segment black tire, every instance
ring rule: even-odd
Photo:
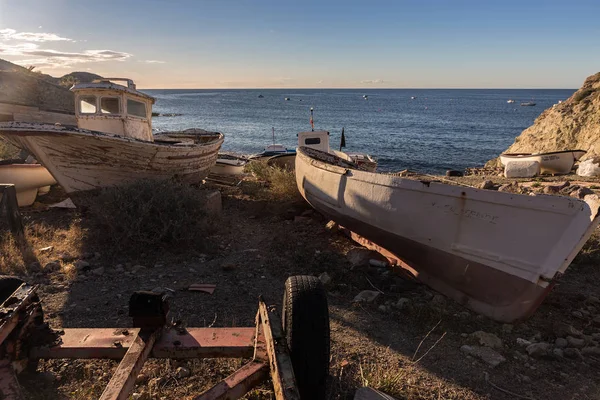
[[[17,277],[12,276],[8,276],[0,275],[0,304],[7,300],[14,292],[17,289],[25,282]]]
[[[286,280],[283,301],[283,308],[282,323],[301,399],[322,400],[326,395],[326,384],[329,373],[330,345],[330,332],[328,306],[326,293],[319,279],[312,276],[292,276]]]

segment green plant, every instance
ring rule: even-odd
[[[271,200],[292,201],[300,199],[300,195],[297,189],[295,174],[296,172],[274,166],[269,166],[265,161],[252,161],[246,165],[246,172],[252,173],[257,179],[266,183],[267,191],[267,197]]]

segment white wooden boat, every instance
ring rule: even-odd
[[[537,104],[534,102],[524,102],[520,103],[520,106],[534,106]]]
[[[131,80],[108,78],[90,83],[76,85],[72,88],[76,97],[76,115],[78,127],[15,122],[0,124],[0,135],[17,145],[28,150],[46,167],[67,193],[119,185],[138,180],[177,178],[190,183],[202,182],[216,162],[217,155],[223,141],[223,134],[196,129],[190,129],[179,132],[168,132],[153,136],[151,125],[151,107],[155,99],[138,91]],[[111,81],[127,81],[126,87]]]
[[[501,163],[505,166],[512,161],[537,161],[540,165],[540,174],[566,174],[570,173],[575,162],[581,158],[587,151],[581,150],[566,150],[544,153],[509,153],[501,154],[500,157]]]
[[[29,206],[33,204],[38,194],[38,191],[43,192],[51,185],[56,184],[56,181],[46,168],[39,164],[28,164],[14,161],[16,162],[0,162],[0,184],[14,184],[17,196],[17,200],[19,207]]]
[[[212,167],[210,173],[218,175],[230,175],[234,176],[243,174],[245,166],[248,162],[248,160],[244,158],[230,154],[223,153],[219,153],[217,159],[216,164]]]
[[[599,223],[598,211],[600,200],[597,195],[587,195],[584,201],[574,198],[544,195],[528,196],[410,179],[360,170],[356,165],[329,153],[301,146],[296,156],[296,176],[298,189],[304,198],[316,209],[351,231],[369,240],[407,263],[403,266],[415,274],[420,280],[471,309],[497,320],[509,322],[527,317],[536,309],[553,285],[555,279],[563,273]]]

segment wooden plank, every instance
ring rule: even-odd
[[[150,353],[159,334],[160,336],[161,328],[152,332],[140,331],[115,372],[100,398],[100,400],[127,400],[129,397],[135,385],[135,381]]]
[[[231,400],[238,399],[244,395],[253,388],[265,380],[268,376],[268,371],[269,367],[267,363],[255,361],[251,361],[211,388],[200,395],[194,398],[194,400]]]
[[[262,327],[262,331],[267,345],[267,351],[269,358],[271,378],[272,378],[276,400],[300,400],[300,396],[296,384],[291,360],[288,351],[280,320],[275,314],[269,311],[266,304],[261,300],[259,304],[260,322]]]

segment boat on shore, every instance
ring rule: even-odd
[[[336,155],[310,148],[299,147],[296,159],[296,182],[301,195],[317,210],[357,235],[372,243],[392,260],[401,260],[400,266],[411,272],[421,281],[465,306],[498,321],[511,322],[525,318],[534,312],[600,222],[598,215],[600,200],[597,195],[586,195],[583,200],[568,197],[544,195],[530,196],[452,185],[426,180],[414,180],[392,175],[364,171],[354,163]]]
[[[244,173],[244,169],[249,160],[243,157],[238,156],[231,154],[223,153],[219,153],[217,159],[216,163],[211,169],[211,174],[233,176],[241,175]]]
[[[526,162],[538,162],[540,166],[540,173],[553,175],[570,173],[575,163],[587,152],[583,150],[565,150],[563,151],[559,151],[543,153],[508,153],[500,154],[501,163],[505,166],[510,162],[515,162],[519,161]]]
[[[71,89],[75,95],[77,127],[71,126],[14,122],[0,124],[0,135],[16,145],[29,151],[45,166],[67,193],[82,191],[111,186],[116,186],[143,179],[163,179],[176,178],[188,183],[200,183],[216,163],[218,152],[223,142],[223,134],[194,128],[176,132],[167,132],[153,135],[151,121],[153,98],[137,90],[132,80],[119,78],[107,78],[75,85]],[[125,86],[112,81],[126,81]]]
[[[48,192],[50,186],[57,183],[48,170],[38,163],[26,163],[22,160],[4,160],[0,162],[0,184],[11,184],[15,185],[18,206],[21,207],[29,206],[33,204],[38,194],[42,195]]]

